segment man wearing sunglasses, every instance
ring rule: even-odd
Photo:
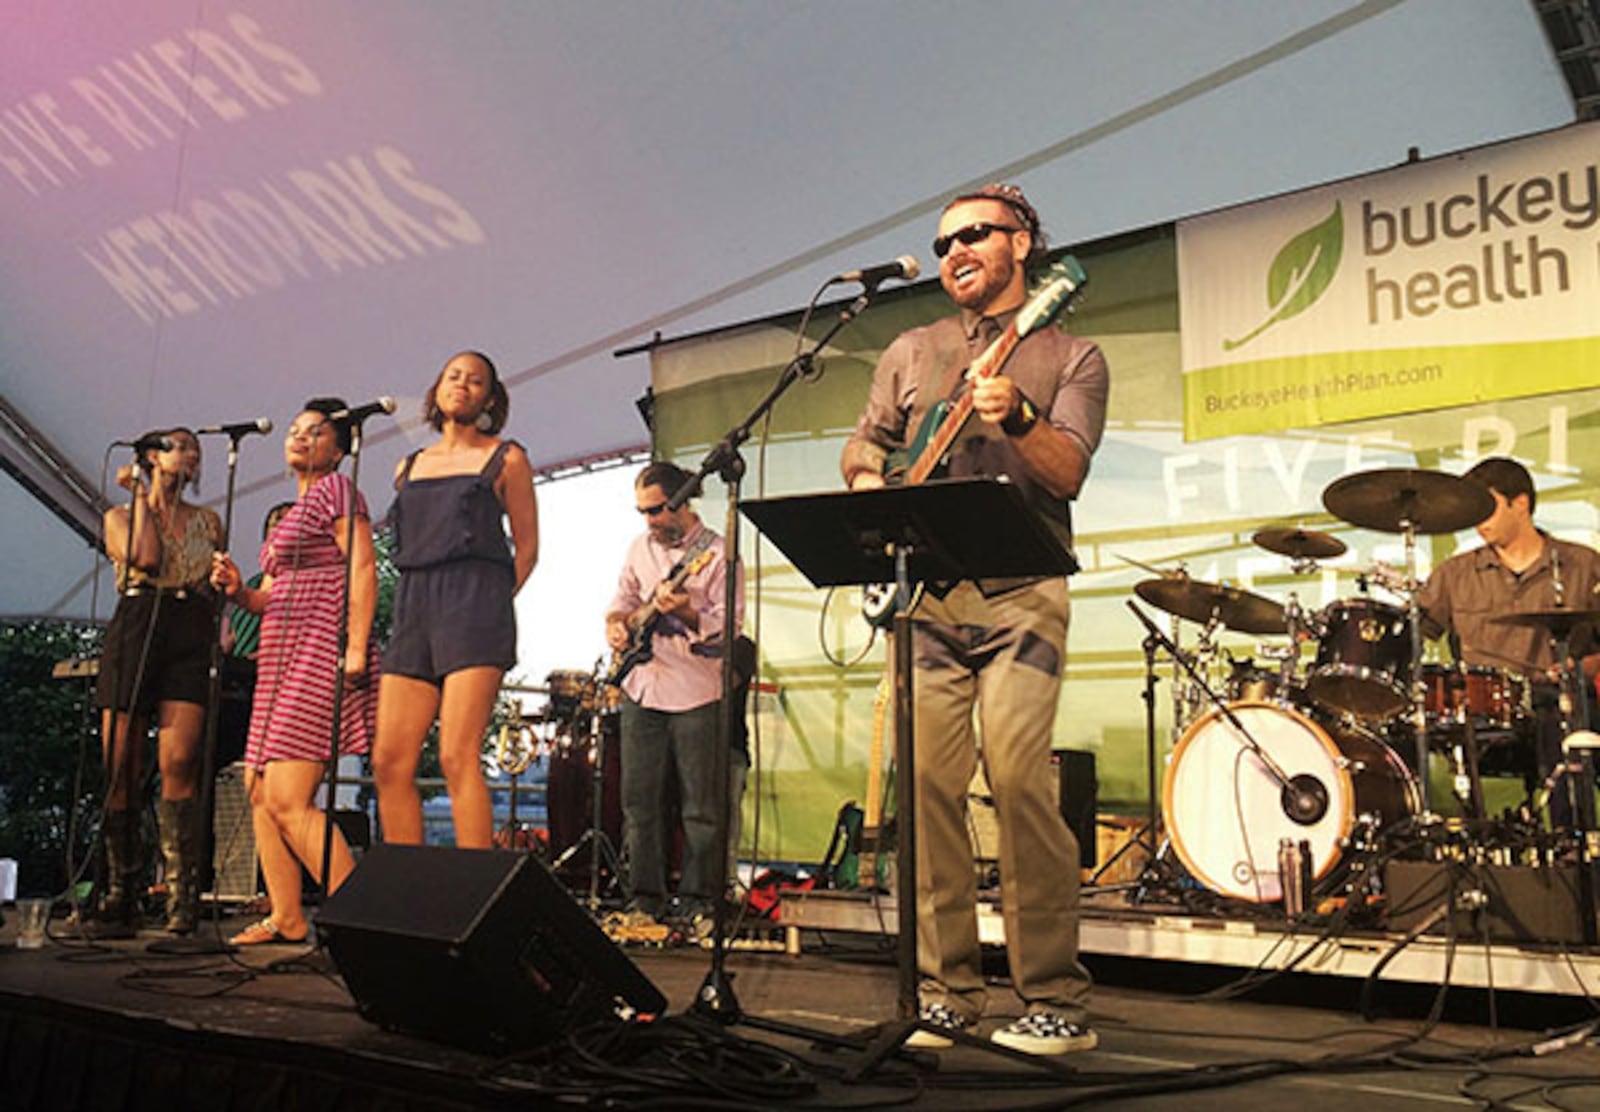
[[[726,811],[724,790],[714,777],[721,685],[721,658],[725,631],[724,592],[727,570],[723,542],[688,505],[668,510],[669,499],[690,477],[671,462],[653,462],[642,470],[635,483],[636,506],[647,529],[631,543],[606,618],[607,641],[616,655],[645,643],[649,657],[630,669],[622,680],[621,753],[625,851],[633,908],[654,918],[687,922],[711,912],[711,901],[722,896],[726,880],[717,837]],[[684,839],[681,876],[676,899],[667,899],[667,783],[674,777],[678,783]]]
[[[987,1006],[976,919],[976,888],[966,811],[967,793],[980,752],[974,713],[981,724],[981,756],[996,805],[1003,909],[1012,985],[1026,1008],[1022,1017],[993,1032],[993,1041],[1029,1053],[1056,1054],[1092,1049],[1097,1038],[1087,1023],[1088,975],[1077,960],[1079,849],[1049,789],[1051,739],[1064,665],[1069,603],[1065,578],[965,582],[925,593],[912,612],[917,666],[915,720],[918,838],[918,961],[922,976],[920,1016],[926,1027],[958,1032],[976,1024]],[[934,245],[943,287],[960,312],[897,337],[876,367],[865,410],[842,454],[841,469],[851,490],[883,486],[889,453],[906,448],[934,403],[971,389],[975,416],[949,451],[950,476],[1007,476],[1065,546],[1072,538],[1070,506],[1082,487],[1103,431],[1108,393],[1108,367],[1097,345],[1049,326],[1024,337],[998,374],[969,383],[963,372],[1003,331],[1026,300],[1026,270],[1042,261],[1046,245],[1037,214],[1018,186],[991,185],[953,199],[943,211]],[[952,1041],[931,1030],[919,1028],[908,1044],[940,1047]]]

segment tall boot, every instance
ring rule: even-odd
[[[129,809],[105,812],[101,830],[104,859],[105,887],[95,912],[83,926],[86,936],[96,939],[130,939],[136,935],[142,855],[140,816]]]
[[[160,799],[157,810],[167,889],[165,930],[180,935],[192,933],[197,928],[200,865],[198,814],[194,799],[174,800]]]

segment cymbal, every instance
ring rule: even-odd
[[[1330,559],[1341,555],[1347,551],[1347,546],[1337,538],[1326,533],[1298,528],[1283,528],[1261,529],[1252,536],[1253,543],[1267,551],[1297,559]]]
[[[1442,472],[1414,469],[1398,468],[1373,470],[1345,476],[1328,485],[1321,498],[1329,513],[1351,524],[1381,532],[1402,533],[1407,522],[1417,534],[1449,534],[1484,521],[1493,511],[1495,503],[1488,490],[1472,481]]]
[[[1135,591],[1142,599],[1167,612],[1195,622],[1206,623],[1214,617],[1226,627],[1237,632],[1264,634],[1287,632],[1283,605],[1240,589],[1195,580],[1162,578],[1142,581],[1135,586]]]
[[[1580,610],[1562,607],[1534,609],[1496,616],[1490,620],[1496,623],[1531,627],[1546,630],[1557,637],[1567,635],[1574,628],[1581,625],[1600,622],[1600,609]]]

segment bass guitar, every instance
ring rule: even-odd
[[[1021,340],[1052,322],[1072,301],[1088,281],[1087,274],[1076,258],[1068,254],[1054,263],[1042,277],[1040,284],[1005,330],[979,356],[961,377],[961,386],[952,398],[939,399],[926,413],[907,451],[911,462],[900,479],[901,485],[918,485],[928,480],[947,464],[952,447],[974,413],[972,381],[998,376]],[[894,584],[870,584],[863,588],[863,615],[870,624],[881,628],[890,625],[896,611]]]
[[[627,643],[614,653],[610,668],[602,682],[607,685],[619,685],[633,669],[651,659],[653,635],[662,615],[655,600],[659,585],[650,600],[627,617],[626,622],[629,633]],[[714,558],[713,537],[708,531],[690,548],[662,582],[669,592],[676,592],[688,578],[705,567]]]

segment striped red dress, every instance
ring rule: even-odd
[[[326,760],[330,749],[335,681],[339,667],[338,630],[344,599],[344,558],[334,536],[334,522],[351,511],[366,517],[367,506],[346,475],[333,472],[319,480],[283,518],[262,546],[260,566],[273,581],[262,621],[255,693],[245,759],[249,766],[259,769],[272,760]],[[367,752],[376,726],[377,658],[375,645],[370,651],[367,672],[355,682],[346,682],[340,750],[346,754]]]

